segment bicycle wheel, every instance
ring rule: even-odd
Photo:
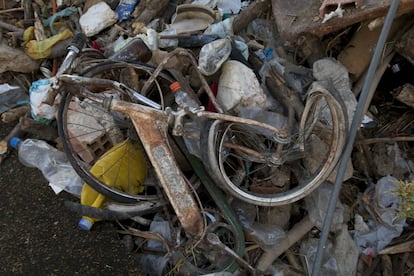
[[[100,193],[113,200],[124,203],[135,202],[139,200],[147,200],[157,198],[154,180],[151,185],[143,185],[143,177],[138,177],[139,168],[149,166],[149,162],[145,162],[145,154],[131,121],[127,116],[113,111],[109,111],[91,99],[79,97],[66,91],[63,85],[62,98],[59,106],[58,121],[58,129],[65,153],[75,170],[87,184]],[[117,80],[125,76],[126,69],[140,81],[129,80],[132,86],[133,82],[138,85],[148,77],[151,69],[147,67],[143,69],[140,65],[111,62],[103,62],[87,69],[86,75],[92,77],[98,76],[106,79]],[[111,93],[111,96],[130,101],[134,100],[130,96],[116,91],[93,87],[88,88],[98,93]],[[154,91],[154,101],[160,101],[163,96],[160,92]],[[161,85],[168,85],[170,81],[163,79]]]
[[[329,177],[338,162],[346,137],[345,115],[339,102],[327,91],[323,89],[318,89],[309,93],[304,112],[297,130],[290,133],[290,142],[281,145],[265,130],[245,124],[215,120],[209,127],[203,143],[206,149],[203,153],[205,163],[218,185],[234,196],[244,201],[261,206],[274,206],[292,203],[308,195]],[[319,155],[317,164],[311,159],[315,154]],[[324,149],[319,148],[324,143]]]

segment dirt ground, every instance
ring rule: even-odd
[[[17,158],[16,152],[14,150],[0,166],[0,246],[0,275],[7,275],[135,275],[139,274],[138,265],[133,253],[128,253],[126,248],[122,243],[118,235],[116,224],[109,222],[100,222],[95,224],[93,229],[89,232],[79,229],[77,225],[79,217],[63,205],[65,200],[77,200],[73,196],[63,193],[56,195],[38,170],[21,165]],[[4,138],[13,126],[0,123],[0,138]]]

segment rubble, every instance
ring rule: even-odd
[[[412,254],[412,244],[400,238],[411,234],[412,218],[408,216],[406,196],[397,184],[412,185],[414,165],[413,160],[414,101],[413,96],[413,24],[414,0],[401,0],[380,61],[369,87],[365,83],[391,1],[302,1],[268,0],[246,1],[128,1],[60,1],[56,6],[28,0],[0,7],[0,27],[3,31],[0,49],[0,109],[2,123],[16,123],[14,130],[0,141],[0,166],[11,150],[7,143],[13,137],[39,137],[65,152],[75,170],[87,185],[82,187],[81,204],[70,202],[67,207],[88,219],[80,226],[89,231],[100,219],[119,221],[121,235],[132,240],[131,254],[137,253],[137,265],[150,274],[208,275],[212,273],[247,273],[258,275],[286,271],[310,274],[315,263],[321,262],[321,275],[356,275],[371,271],[391,273],[394,260],[389,254]],[[135,187],[129,186],[132,174],[126,160],[117,167],[107,154],[116,151],[116,145],[146,154],[133,165],[145,164],[145,176],[134,178]],[[363,112],[365,119],[358,129],[353,128],[363,88],[370,88]],[[184,100],[174,100],[176,89],[169,89],[172,82],[179,82],[180,88],[197,103],[190,105]],[[354,130],[357,134],[350,158],[342,161],[344,148]],[[335,210],[329,208],[338,183],[343,184]],[[324,222],[329,211],[334,212],[326,234]],[[322,251],[317,245],[325,234],[328,240]],[[125,207],[126,202],[142,209],[134,213]],[[105,164],[113,168],[111,177],[105,176]],[[86,47],[75,47],[81,37],[86,40]],[[96,191],[93,185],[112,186]],[[399,264],[412,272],[407,262]],[[128,177],[117,177],[115,170]],[[339,173],[341,164],[347,168]]]

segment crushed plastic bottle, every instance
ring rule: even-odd
[[[70,164],[65,154],[47,143],[47,142],[41,140],[31,139],[22,140],[14,136],[10,141],[10,145],[18,150],[18,157],[21,163],[27,167],[38,168],[42,173],[45,178],[49,181],[50,185],[55,191],[57,193],[64,190],[80,198],[81,191],[83,184],[82,180],[76,173]]]

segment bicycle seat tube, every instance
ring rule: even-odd
[[[130,117],[141,140],[148,156],[171,204],[186,234],[194,238],[201,238],[204,229],[203,222],[200,210],[193,196],[191,191],[182,174],[175,159],[167,140],[167,132],[168,126],[167,122],[168,116],[165,112],[144,106],[123,101],[113,99],[110,104],[110,109],[116,111],[126,114]]]

